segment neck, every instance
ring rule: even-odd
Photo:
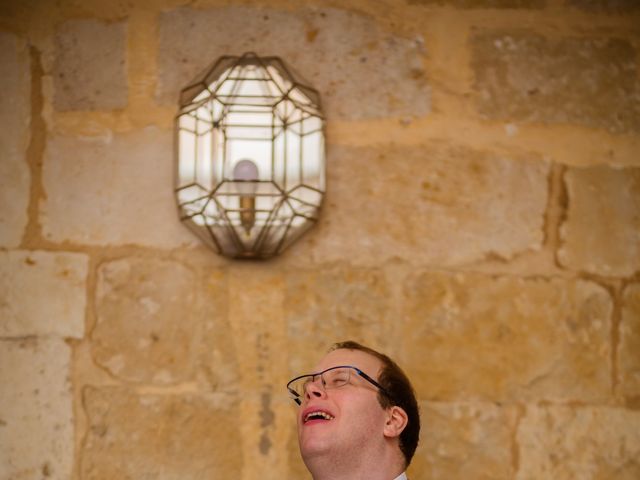
[[[334,453],[306,459],[305,462],[314,480],[393,480],[404,471],[404,459],[400,453],[385,451],[375,455],[341,455]]]

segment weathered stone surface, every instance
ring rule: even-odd
[[[327,210],[322,216],[313,239],[317,244],[310,243],[316,262],[339,260],[378,265],[386,259],[404,258],[413,262],[425,262],[436,265],[457,265],[493,256],[508,259],[519,253],[540,247],[543,240],[544,213],[547,201],[547,177],[549,165],[540,159],[514,158],[466,149],[451,149],[440,146],[405,148],[392,146],[381,149],[335,147],[330,150]]]
[[[200,275],[197,292],[200,310],[193,305],[187,310],[201,326],[201,334],[200,343],[196,345],[196,373],[198,382],[205,385],[213,391],[224,392],[236,392],[239,388],[238,380],[240,373],[239,357],[243,354],[230,339],[233,334],[228,317],[229,301],[226,272],[218,269],[208,268],[204,265],[205,273]],[[199,313],[201,317],[195,317]]]
[[[10,251],[0,253],[0,336],[56,335],[56,336],[82,338],[84,331],[84,320],[86,300],[86,282],[88,259],[84,254],[64,253],[51,253],[39,251]]]
[[[286,445],[289,439],[291,426],[295,425],[294,408],[283,388],[289,378],[287,365],[288,342],[283,312],[284,280],[286,274],[272,262],[242,262],[229,268],[228,293],[228,313],[231,333],[226,340],[237,347],[239,368],[242,374],[234,380],[242,392],[237,405],[239,417],[244,420],[241,425],[243,456],[252,460],[244,463],[242,478],[293,478],[288,474]]]
[[[527,411],[518,428],[517,439],[519,450],[519,468],[515,480],[534,480],[543,479],[566,480],[580,479],[589,480],[609,479],[622,480],[637,480],[640,476],[640,412],[606,407],[595,408],[547,407],[528,406]]]
[[[398,325],[405,341],[400,352],[402,365],[406,365],[420,398],[438,400],[479,398],[500,401],[514,400],[603,401],[608,398],[611,389],[610,368],[610,333],[612,302],[606,290],[591,282],[556,280],[526,280],[509,277],[492,277],[475,274],[450,274],[425,272],[411,275],[405,283],[405,302],[403,320]]]
[[[640,284],[636,283],[628,286],[624,291],[622,311],[622,319],[620,325],[620,338],[618,362],[619,378],[619,383],[618,387],[619,391],[633,403],[640,405]]]
[[[321,92],[323,103],[329,116],[333,118],[367,118],[391,115],[426,115],[430,109],[430,91],[427,85],[422,63],[423,56],[421,39],[404,38],[384,30],[370,17],[352,12],[332,9],[307,9],[290,12],[267,9],[230,7],[207,10],[181,8],[161,14],[160,29],[158,98],[162,103],[176,104],[178,94],[197,74],[222,55],[235,54],[252,51],[265,56],[276,55],[281,57]]]
[[[97,323],[91,335],[93,354],[97,362],[117,377],[128,381],[167,384],[194,380],[198,372],[204,374],[207,382],[216,390],[227,389],[237,380],[232,345],[228,340],[230,334],[226,318],[226,301],[225,276],[215,271],[205,282],[197,273],[175,261],[128,258],[105,263],[98,269],[97,299],[96,303]]]
[[[565,3],[570,6],[577,7],[589,11],[603,11],[615,13],[621,13],[629,11],[635,11],[640,9],[640,3],[636,0],[565,0]]]
[[[108,23],[92,19],[74,19],[62,23],[56,33],[55,42],[55,61],[53,73],[54,85],[54,107],[58,110],[95,110],[124,108],[127,103],[126,50],[126,40],[127,28],[124,22]]]
[[[640,189],[640,168],[615,169],[603,166],[583,169],[569,169],[565,176],[568,195],[568,207],[567,218],[561,229],[561,237],[564,242],[558,253],[558,258],[563,265],[569,268],[609,276],[629,276],[640,269]]]
[[[449,6],[465,8],[541,8],[545,6],[547,0],[408,0],[408,4],[419,5],[434,5]]]
[[[228,289],[229,319],[238,351],[243,352],[238,361],[246,374],[242,379],[243,386],[248,390],[285,382],[288,376],[285,370],[287,344],[285,334],[285,324],[283,316],[284,274],[269,263],[252,263],[236,265],[230,269]]]
[[[473,55],[472,66],[475,73],[475,86],[478,92],[477,103],[480,112],[487,118],[520,122],[549,123],[573,123],[589,127],[606,129],[614,133],[629,132],[640,132],[640,82],[638,78],[637,52],[628,41],[614,38],[591,39],[577,38],[548,39],[535,34],[516,32],[492,33],[476,33],[471,40]]]
[[[301,457],[297,436],[297,432],[295,415],[292,413],[290,420],[290,435],[287,443],[288,477],[286,478],[297,479],[306,479],[310,477],[310,475]]]
[[[50,139],[46,150],[43,177],[46,199],[41,206],[41,220],[44,237],[53,241],[69,241],[82,244],[98,245],[115,244],[134,244],[164,248],[171,248],[199,242],[180,222],[176,211],[173,188],[172,134],[151,127],[134,133],[94,139],[55,136]]]
[[[74,449],[72,398],[69,375],[71,357],[69,347],[60,339],[0,340],[0,427],[0,478],[11,480],[45,478],[56,480],[67,480],[71,478]]]
[[[409,472],[410,478],[427,479],[468,478],[478,480],[509,480],[513,478],[511,439],[516,413],[514,408],[503,408],[492,404],[440,403],[425,403],[420,404],[422,429],[420,443]]]
[[[19,245],[28,220],[27,209],[29,198],[29,170],[25,158],[25,154],[29,139],[30,113],[30,71],[28,50],[25,42],[10,33],[0,32],[0,92],[0,126],[0,206],[0,247],[15,247]]]
[[[390,284],[383,271],[379,269],[346,269],[331,268],[321,269],[292,271],[287,274],[285,296],[285,311],[291,350],[290,375],[298,375],[311,368],[318,362],[333,342],[351,339],[376,348],[386,344],[393,330],[394,319]]]
[[[81,455],[81,478],[88,480],[134,479],[151,478],[159,480],[221,478],[233,478],[241,475],[242,455],[237,412],[230,402],[221,400],[212,395],[136,395],[122,388],[109,388],[99,389],[87,387],[84,392],[84,402],[89,424]]]

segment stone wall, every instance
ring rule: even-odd
[[[0,479],[308,479],[297,452],[293,407],[283,387],[290,376],[308,370],[332,341],[355,339],[390,353],[410,372],[420,398],[425,430],[409,476],[414,480],[438,479],[547,480],[637,480],[640,476],[640,3],[635,0],[310,0],[184,1],[29,0],[2,3],[0,22]],[[178,220],[172,192],[172,126],[179,89],[217,56],[248,51],[282,56],[321,91],[327,118],[328,192],[320,223],[280,258],[261,263],[229,261],[206,249]]]

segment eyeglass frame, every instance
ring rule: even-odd
[[[292,383],[303,378],[308,377],[312,378],[312,383],[314,383],[313,377],[320,376],[321,380],[324,374],[329,371],[341,368],[346,368],[354,371],[361,377],[376,387],[385,395],[390,399],[393,400],[393,396],[375,380],[357,367],[350,365],[342,365],[331,367],[320,372],[309,374],[300,375],[292,379],[287,383],[286,387],[291,395],[291,398],[299,407],[302,402],[298,393],[290,387]],[[326,390],[324,383],[321,389]],[[348,382],[338,387],[339,388],[347,384]]]

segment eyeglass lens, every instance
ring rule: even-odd
[[[303,396],[310,383],[314,383],[320,387],[326,389],[338,388],[343,386],[349,382],[351,369],[339,367],[327,370],[318,374],[305,376],[296,380],[288,386],[299,395]]]

